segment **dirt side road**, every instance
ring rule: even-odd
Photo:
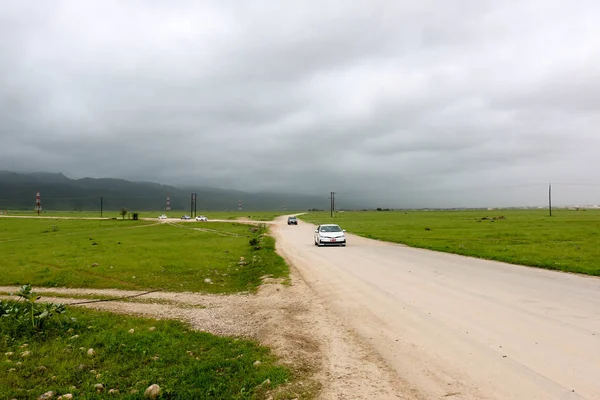
[[[516,266],[411,248],[350,236],[347,248],[317,248],[312,243],[313,226],[302,222],[297,226],[287,226],[282,218],[274,228],[281,253],[293,264],[312,290],[358,339],[380,360],[426,399],[448,398],[457,399],[600,399],[600,279]]]

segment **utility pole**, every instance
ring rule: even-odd
[[[101,213],[100,217],[102,218],[103,214],[103,198],[101,195],[100,200],[100,215]]]
[[[197,194],[194,194],[194,218],[196,217],[197,213]]]
[[[191,194],[190,212],[190,217],[193,218],[194,218],[193,212],[194,213],[195,204],[196,194],[194,193]]]
[[[333,218],[335,209],[335,192],[330,192],[330,210],[331,218]]]
[[[552,188],[550,183],[549,186],[549,216],[552,216]]]

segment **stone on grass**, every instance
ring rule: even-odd
[[[94,356],[96,353],[94,349],[92,348],[91,348],[87,350],[87,355],[90,356]]]
[[[161,391],[160,387],[156,384],[152,384],[145,390],[144,395],[147,398],[151,399],[155,399],[159,396]]]
[[[111,389],[107,392],[110,394],[118,394],[119,392],[119,390],[117,389]]]
[[[7,352],[4,354],[8,357],[10,357],[14,355],[14,352]]]
[[[28,345],[26,342],[24,345],[23,343],[20,347],[19,345],[19,348],[23,348],[28,347]]]
[[[128,333],[133,334],[135,332],[134,329],[130,329],[128,332]]]
[[[99,393],[100,393],[104,391],[104,387],[103,384],[99,383],[94,385],[94,389]]]
[[[152,332],[153,330],[154,332],[156,328],[153,326],[154,327],[150,327],[148,330]]]
[[[212,284],[213,283],[211,279],[210,278],[206,278],[205,280],[204,278],[204,282],[210,284]]]
[[[24,358],[27,357],[28,357],[32,354],[31,353],[30,351],[25,351],[21,353],[20,356]]]
[[[48,391],[38,397],[38,400],[46,400],[51,399],[54,397],[55,393],[56,392],[50,391]]]
[[[132,394],[137,394],[138,392],[138,390],[136,389],[131,389],[129,393]]]
[[[73,399],[73,395],[71,393],[67,393],[67,394],[62,395],[58,397],[58,400],[69,400]]]
[[[79,335],[75,335],[69,338],[71,340],[79,338]]]
[[[261,361],[258,360],[256,361],[252,364],[256,367],[260,366],[261,365]]]

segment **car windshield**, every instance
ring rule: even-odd
[[[296,220],[296,217],[289,217],[289,220]]]
[[[320,230],[322,231],[320,232],[341,232],[342,230],[339,226],[335,225],[331,226],[322,226]]]

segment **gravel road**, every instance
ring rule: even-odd
[[[347,248],[318,248],[313,245],[313,226],[302,222],[297,226],[287,226],[282,218],[274,228],[280,251],[294,266],[313,291],[372,354],[381,360],[380,366],[390,369],[405,382],[403,396],[430,399],[442,398],[463,399],[600,399],[600,279],[512,265],[417,249],[362,238],[350,235]]]

